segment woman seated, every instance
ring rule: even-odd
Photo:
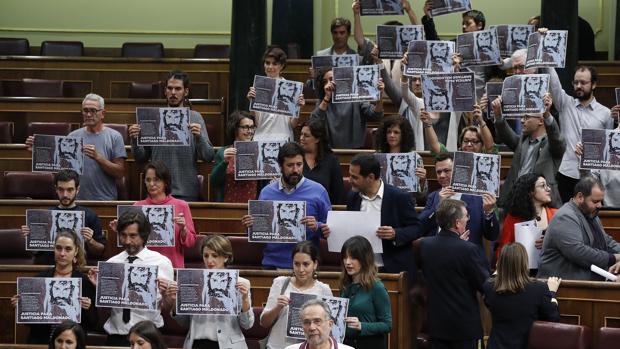
[[[50,338],[48,346],[48,349],[86,349],[86,336],[80,324],[70,321],[65,321],[56,326],[55,326]]]
[[[289,345],[302,342],[302,341],[286,337],[287,329],[287,318],[291,292],[310,294],[321,296],[332,296],[332,293],[328,285],[317,280],[318,276],[317,270],[319,262],[319,252],[316,246],[310,241],[304,241],[298,243],[293,250],[292,254],[293,260],[293,272],[292,276],[280,276],[275,278],[271,287],[266,305],[260,317],[260,325],[266,328],[271,328],[267,341],[266,349],[282,349]]]
[[[392,327],[391,303],[385,287],[378,277],[372,247],[366,238],[359,236],[355,236],[348,239],[344,244],[341,250],[342,264],[340,297],[349,298],[348,318],[346,318],[347,328],[344,343],[358,349],[387,349],[386,338]]]
[[[167,346],[162,337],[159,331],[151,321],[142,321],[137,323],[130,329],[128,337],[132,349],[167,349]]]
[[[255,200],[257,197],[257,181],[249,180],[235,181],[235,158],[237,151],[234,145],[234,141],[252,141],[256,128],[255,117],[249,113],[237,111],[229,116],[226,132],[227,138],[230,143],[226,146],[219,149],[215,156],[215,164],[210,176],[210,187],[216,190],[216,196],[215,200],[219,202],[245,203],[249,200]]]
[[[240,328],[247,329],[252,328],[254,321],[254,315],[251,304],[250,283],[247,279],[239,277],[235,288],[241,296],[241,310],[236,316],[224,315],[173,315],[174,319],[183,326],[189,326],[189,331],[186,337],[184,348],[214,348],[247,349],[247,344]],[[206,269],[224,269],[233,259],[232,245],[226,237],[219,235],[210,235],[203,240],[200,250],[203,257],[203,261]],[[174,308],[177,297],[178,287],[176,282],[171,282],[167,285],[162,285],[161,287],[167,303]]]
[[[498,348],[527,348],[529,334],[532,324],[536,320],[559,322],[558,305],[555,294],[562,280],[556,277],[551,277],[547,280],[547,284],[528,277],[528,255],[523,245],[516,243],[510,243],[502,249],[497,265],[497,273],[496,277],[486,282],[483,287],[485,303],[492,315],[492,328],[487,348],[491,349]]]

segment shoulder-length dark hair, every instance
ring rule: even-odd
[[[330,67],[323,67],[316,70],[315,71],[315,90],[318,96],[319,101],[320,100],[324,99],[325,95],[324,87],[327,82],[328,81],[324,79],[325,74],[333,69]]]
[[[523,220],[530,220],[536,218],[536,211],[533,198],[536,183],[539,178],[544,178],[543,175],[535,173],[529,173],[519,177],[514,183],[512,188],[508,195],[507,204],[507,210],[509,214]]]
[[[254,116],[247,112],[243,111],[238,111],[238,110],[229,115],[227,124],[226,129],[226,136],[228,144],[233,144],[236,139],[237,131],[239,127],[242,120],[246,118],[251,120],[256,127],[256,121]]]
[[[494,290],[498,293],[516,293],[524,290],[527,284],[533,280],[529,277],[528,260],[528,256],[524,246],[519,243],[516,242],[505,245],[500,254],[497,265],[497,275],[493,281]]]
[[[317,119],[310,119],[302,124],[302,128],[307,127],[314,138],[318,139],[319,141],[317,145],[317,160],[319,161],[323,159],[327,153],[332,153],[332,149],[329,145],[328,134],[327,129],[323,120]]]
[[[167,345],[163,340],[159,331],[151,321],[142,321],[135,324],[130,330],[128,336],[129,336],[133,333],[150,343],[152,349],[167,349]]]
[[[388,129],[394,126],[399,126],[401,133],[400,153],[401,152],[405,153],[414,150],[415,141],[412,127],[408,120],[398,115],[390,115],[382,120],[380,127],[377,129],[376,138],[376,147],[378,152],[385,153],[389,153],[390,148],[387,142]]]
[[[145,165],[144,170],[144,174],[146,178],[147,170],[152,169],[155,171],[155,177],[163,181],[165,188],[165,194],[170,196],[172,188],[171,180],[171,175],[167,167],[163,161],[159,160],[155,160]]]
[[[302,241],[298,243],[297,243],[293,249],[291,255],[291,256],[294,260],[294,256],[298,253],[303,253],[309,255],[310,257],[313,262],[318,262],[320,261],[319,252],[318,248],[310,241]]]
[[[361,265],[359,282],[364,290],[369,291],[373,286],[377,278],[378,271],[375,263],[373,251],[369,241],[365,238],[361,236],[354,236],[345,241],[341,250],[342,265],[341,278],[340,276],[341,289],[344,289],[353,283],[353,279],[346,271],[343,258],[348,257],[358,260]]]
[[[54,328],[49,342],[48,349],[55,349],[55,340],[64,332],[68,330],[72,331],[76,339],[76,349],[86,349],[86,337],[84,332],[82,328],[78,323],[68,320],[66,320]]]

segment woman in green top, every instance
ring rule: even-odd
[[[340,297],[349,298],[348,318],[346,318],[347,328],[344,343],[359,349],[387,349],[386,336],[392,329],[391,303],[387,292],[383,284],[377,276],[377,270],[371,245],[365,237],[355,236],[348,239],[344,244],[341,250],[342,261],[341,284]]]

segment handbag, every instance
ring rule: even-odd
[[[259,347],[261,349],[266,349],[269,336],[270,336],[270,331],[269,334],[264,338],[258,341]],[[286,279],[280,291],[280,295],[283,295],[285,292],[291,280],[291,277],[290,277]],[[271,326],[270,329],[271,331]]]

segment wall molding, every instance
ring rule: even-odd
[[[74,33],[97,34],[105,34],[116,35],[120,34],[139,35],[181,35],[194,36],[199,35],[222,36],[231,36],[231,31],[165,31],[143,30],[112,29],[83,29],[61,28],[29,28],[7,27],[0,27],[0,32],[29,32],[52,33]]]

